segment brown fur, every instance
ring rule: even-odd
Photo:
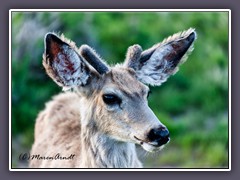
[[[42,156],[55,156],[58,152],[63,156],[68,156],[75,153],[75,158],[79,160],[80,146],[80,116],[78,106],[79,108],[79,98],[76,94],[71,92],[62,93],[54,97],[52,101],[48,102],[44,111],[39,114],[35,126],[35,143],[33,144],[31,156],[40,154]],[[75,166],[76,161],[68,160],[54,160],[51,166],[55,168],[60,167],[64,167],[66,168]],[[46,164],[46,160],[40,160],[34,159],[30,161],[30,167],[44,167],[44,164]],[[53,149],[50,147],[56,147]]]

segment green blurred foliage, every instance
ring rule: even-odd
[[[33,141],[34,125],[37,114],[44,108],[44,104],[55,94],[62,90],[54,84],[46,74],[41,64],[42,54],[44,50],[43,38],[45,33],[52,31],[62,34],[75,41],[77,45],[86,44],[92,46],[110,65],[124,60],[127,48],[133,44],[139,44],[146,49],[175,33],[192,27],[196,29],[198,38],[195,44],[195,49],[185,64],[180,67],[180,71],[175,75],[169,78],[168,82],[159,87],[151,87],[153,93],[149,98],[149,105],[164,124],[169,128],[171,135],[171,141],[162,152],[153,158],[146,158],[146,167],[161,166],[196,168],[207,167],[228,167],[228,32],[228,12],[222,12],[99,12],[27,12],[13,12],[12,21],[12,132],[13,139],[20,134],[24,136],[23,145],[30,148]]]

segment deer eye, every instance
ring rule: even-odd
[[[111,105],[120,104],[121,103],[121,99],[115,95],[111,94],[104,94],[103,96],[103,100],[107,105]]]

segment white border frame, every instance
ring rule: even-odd
[[[10,9],[9,12],[9,171],[231,171],[231,10],[229,9],[173,9],[117,9]],[[229,141],[228,154],[229,160],[228,169],[224,168],[224,169],[211,168],[207,169],[203,168],[204,169],[194,168],[165,169],[152,169],[148,168],[148,169],[143,168],[139,169],[90,169],[92,168],[86,169],[77,168],[69,169],[65,168],[57,169],[40,169],[42,168],[36,169],[27,168],[21,169],[13,168],[11,167],[12,163],[12,156],[11,151],[12,147],[11,120],[12,122],[11,115],[11,82],[12,78],[11,74],[11,65],[12,59],[11,55],[12,51],[11,43],[12,41],[11,37],[12,29],[11,22],[12,16],[12,12],[16,12],[14,11],[21,12],[61,12],[117,12],[167,12],[165,11],[172,12],[188,12],[192,11],[197,12],[228,12],[229,14],[228,23],[229,21],[228,33],[229,37],[228,45],[229,49],[228,70],[228,85],[229,99],[228,104],[229,102],[228,117],[228,137]]]

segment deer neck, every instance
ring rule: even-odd
[[[80,163],[80,167],[95,168],[132,168],[141,167],[141,165],[140,161],[139,161],[136,153],[135,144],[131,143],[121,142],[113,139],[108,136],[95,131],[94,132],[94,127],[91,128],[87,127],[82,127],[81,130],[81,157],[82,159]]]

